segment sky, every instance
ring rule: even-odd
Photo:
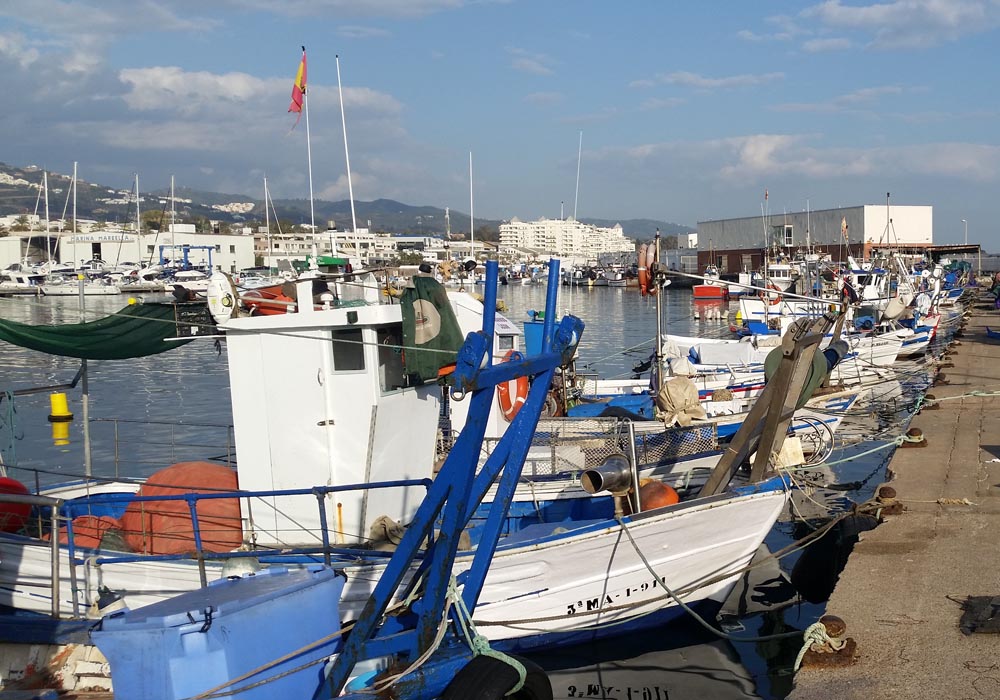
[[[353,195],[358,201],[384,198],[469,212],[471,195],[476,218],[651,218],[692,226],[701,220],[760,215],[766,201],[767,214],[870,204],[933,205],[936,243],[958,242],[968,239],[1000,250],[994,207],[1000,190],[1000,79],[1000,0],[940,0],[712,2],[569,0],[3,0],[0,4],[0,161],[70,173],[77,160],[81,179],[127,190],[137,172],[143,191],[167,187],[173,174],[179,186],[262,197],[265,175],[273,198],[309,198],[307,128],[287,111],[303,44],[308,56],[307,105],[315,198],[347,199],[348,183],[337,69],[338,54]]]

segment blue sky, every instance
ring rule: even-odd
[[[308,197],[304,122],[290,132],[294,117],[286,112],[303,43],[309,58],[309,111],[316,197],[346,199],[347,187],[335,55],[340,55],[354,195],[359,200],[382,198],[469,211],[468,153],[472,152],[476,218],[559,217],[562,201],[568,214],[611,219],[647,217],[693,225],[699,220],[759,214],[766,188],[770,213],[884,202],[934,205],[936,242],[961,242],[967,218],[970,240],[1000,249],[994,206],[1000,187],[998,44],[1000,0],[913,0],[797,2],[639,2],[512,0],[11,0],[0,4],[0,81],[6,99],[0,113],[0,161],[69,173],[76,159],[83,179],[126,189],[137,171],[144,190],[168,186],[171,173],[182,186],[261,196],[265,174],[274,197]],[[579,132],[584,132],[578,201],[575,194]]]

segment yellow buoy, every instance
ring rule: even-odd
[[[73,420],[73,415],[68,408],[68,401],[65,393],[52,393],[50,396],[50,414],[47,419],[51,422],[65,422]]]

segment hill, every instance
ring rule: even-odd
[[[215,220],[233,224],[262,222],[265,216],[262,200],[242,194],[230,194],[176,187],[174,207],[178,222],[193,222]],[[431,205],[414,206],[387,199],[377,199],[373,201],[355,201],[355,208],[358,226],[378,231],[417,234],[442,234],[445,230],[445,210]],[[0,215],[30,214],[36,211],[44,217],[44,205],[41,200],[43,171],[35,166],[19,167],[0,163]],[[134,192],[79,180],[77,187],[77,218],[124,223],[135,219]],[[691,228],[672,223],[647,219],[625,219],[616,221],[584,218],[582,222],[599,226],[612,226],[620,222],[626,235],[635,239],[650,239],[658,227],[664,235],[690,232]],[[48,172],[50,218],[54,220],[71,215],[70,176]],[[349,200],[334,201],[314,200],[316,225],[324,229],[330,221],[341,229],[351,229],[351,209]],[[146,219],[168,221],[170,208],[169,188],[142,192],[140,206]],[[283,225],[308,223],[310,216],[309,201],[305,199],[280,199],[273,202],[275,212]],[[476,238],[496,240],[501,221],[476,218]],[[461,212],[450,211],[450,228],[454,233],[469,232],[469,216]],[[159,218],[149,213],[160,211]]]

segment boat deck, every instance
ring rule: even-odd
[[[846,622],[846,635],[857,642],[857,663],[844,667],[804,667],[796,676],[792,700],[923,698],[971,698],[1000,696],[1000,674],[996,672],[997,636],[988,634],[964,634],[960,629],[964,602],[968,596],[1000,596],[1000,396],[968,396],[972,391],[1000,392],[1000,341],[988,339],[985,327],[1000,325],[997,311],[987,311],[982,301],[975,306],[929,393],[941,400],[937,408],[924,408],[910,426],[923,432],[928,446],[897,450],[890,464],[891,484],[905,510],[874,530],[861,535],[826,609]]]

